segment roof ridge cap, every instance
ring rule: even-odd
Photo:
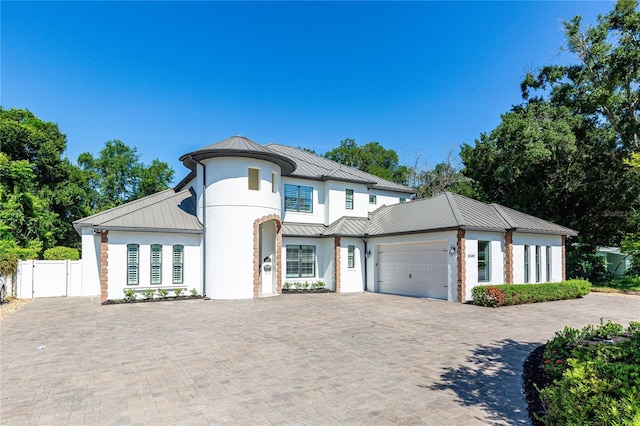
[[[504,221],[508,226],[508,229],[513,230],[517,229],[516,225],[515,227],[515,222],[503,208],[505,206],[495,203],[488,204],[503,222]]]
[[[444,194],[447,201],[451,209],[453,215],[456,222],[460,227],[464,226],[463,222],[463,218],[458,208],[452,193],[448,191],[446,191],[442,194]]]

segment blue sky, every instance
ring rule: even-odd
[[[175,169],[177,183],[187,171],[177,159],[180,155],[240,133],[262,144],[273,142],[310,148],[321,154],[339,145],[340,140],[353,137],[360,145],[374,140],[398,153],[401,163],[412,165],[416,154],[430,167],[443,160],[448,150],[492,130],[500,121],[500,115],[521,101],[519,85],[525,73],[547,64],[572,62],[572,57],[559,51],[564,42],[562,21],[582,14],[585,23],[595,24],[596,16],[613,8],[612,2],[273,2],[1,2],[0,104],[5,108],[27,108],[43,120],[56,122],[68,138],[67,156],[74,162],[82,151],[97,154],[107,140],[119,139],[136,148],[146,163],[157,157]]]

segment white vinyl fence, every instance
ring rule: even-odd
[[[28,260],[24,261],[19,261],[16,278],[16,294],[18,298],[26,298],[24,299],[47,297],[83,296],[94,295],[92,294],[85,294],[82,283],[82,278],[81,261],[61,260]],[[7,294],[11,294],[10,288],[7,288]]]

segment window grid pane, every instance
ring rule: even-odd
[[[352,210],[353,208],[353,197],[354,193],[352,189],[346,189],[345,206],[346,209]]]
[[[478,241],[478,282],[489,282],[490,278],[489,269],[490,262],[489,255],[490,257],[489,250],[490,245],[488,241]]]
[[[296,246],[288,245],[286,248],[286,278],[302,278],[315,277],[315,246],[305,246],[307,245]]]
[[[372,204],[376,204],[377,202],[377,196],[375,195],[370,194],[369,197],[369,203]]]
[[[546,249],[546,281],[549,282],[551,281],[551,247],[547,246]]]
[[[184,249],[182,245],[173,245],[173,274],[172,280],[173,284],[183,284],[183,271],[184,253]]]
[[[313,187],[300,186],[285,184],[285,211],[312,212],[313,206]]]
[[[524,277],[525,283],[529,283],[530,279],[529,262],[529,246],[524,245],[524,250]]]
[[[139,252],[139,244],[127,244],[127,285],[138,285],[138,274]]]
[[[347,267],[350,268],[354,268],[355,266],[355,249],[354,245],[349,245],[348,248],[348,263]]]
[[[161,274],[162,254],[162,245],[156,244],[151,244],[151,257],[150,255],[151,262],[151,272],[150,276],[151,280],[151,284],[161,284],[162,280]]]

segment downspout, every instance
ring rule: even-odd
[[[202,257],[202,273],[203,277],[202,282],[202,292],[203,296],[206,296],[206,281],[207,273],[206,263],[207,242],[206,238],[207,234],[206,217],[206,165],[195,159],[189,154],[189,158],[196,163],[202,166],[203,170],[203,184],[202,201],[203,209],[202,214],[203,234]]]
[[[367,260],[368,256],[367,245],[367,241],[365,237],[361,237],[364,244],[364,276],[363,291],[366,292],[367,290]]]

